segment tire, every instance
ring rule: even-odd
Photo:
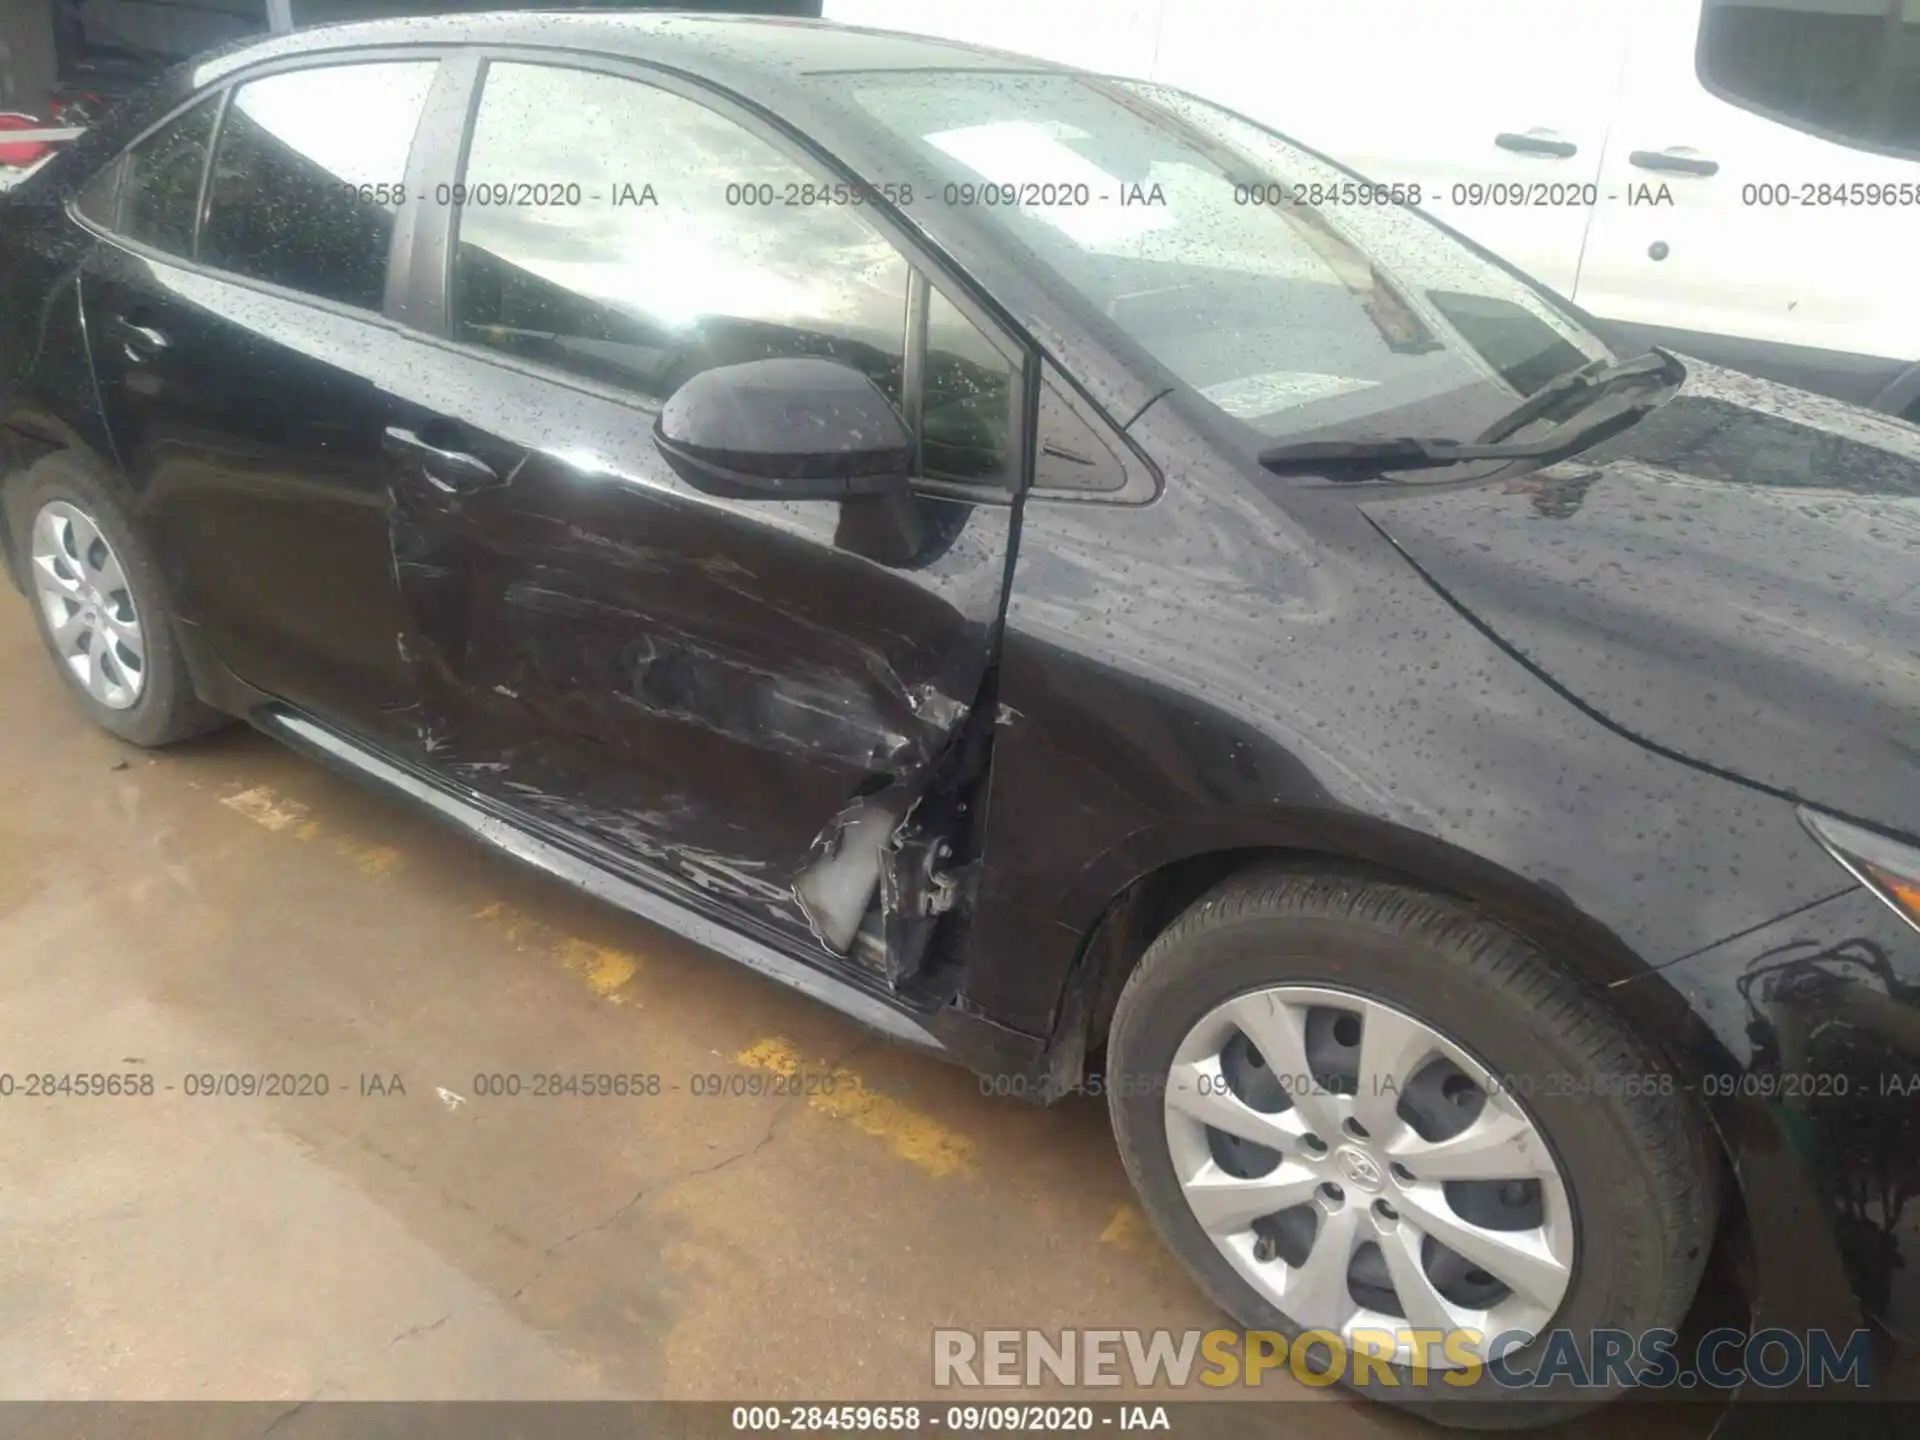
[[[1593,1329],[1678,1330],[1698,1286],[1717,1222],[1719,1166],[1699,1113],[1655,1052],[1531,943],[1464,904],[1395,883],[1357,876],[1265,871],[1232,878],[1198,901],[1153,942],[1123,989],[1111,1028],[1105,1086],[1121,1156],[1151,1222],[1207,1294],[1243,1326],[1295,1339],[1317,1322],[1279,1307],[1296,1277],[1309,1300],[1332,1293],[1338,1306],[1371,1296],[1365,1313],[1411,1313],[1399,1296],[1416,1263],[1435,1289],[1472,1278],[1508,1308],[1536,1303],[1479,1267],[1424,1247],[1436,1194],[1448,1208],[1497,1196],[1496,1230],[1534,1219],[1568,1257],[1552,1273],[1563,1293],[1494,1252],[1539,1293],[1538,1324],[1511,1327],[1537,1338],[1505,1355],[1510,1372],[1532,1372],[1553,1343],[1549,1330],[1570,1330],[1585,1358]],[[1278,1123],[1310,1133],[1316,1118],[1345,1127],[1363,1096],[1336,1103],[1314,1077],[1335,1075],[1372,1032],[1388,1040],[1427,1029],[1455,1048],[1491,1082],[1452,1101],[1496,1124],[1516,1107],[1533,1127],[1528,1149],[1501,1152],[1500,1167],[1515,1153],[1553,1178],[1456,1186],[1430,1180],[1416,1202],[1412,1173],[1388,1165],[1388,1141],[1349,1131],[1260,1151],[1190,1118],[1197,1064],[1225,1080],[1242,1109],[1280,1107]],[[1391,1387],[1375,1372],[1358,1391],[1457,1427],[1504,1429],[1561,1421],[1610,1399],[1624,1386],[1521,1388],[1497,1384],[1484,1368],[1476,1384],[1447,1384],[1440,1351],[1429,1348],[1425,1385],[1407,1364],[1393,1364]],[[1344,1200],[1313,1190],[1309,1222],[1266,1215],[1237,1239],[1209,1235],[1181,1183],[1181,1176],[1254,1177],[1289,1195],[1329,1174]],[[1391,1143],[1411,1147],[1409,1115],[1430,1129],[1456,1083],[1453,1060],[1418,1059],[1424,1039],[1406,1049],[1419,1082],[1386,1090]],[[1315,1287],[1308,1266],[1323,1233],[1334,1258],[1383,1234],[1378,1261],[1355,1252],[1336,1265],[1337,1288]],[[1243,1017],[1309,1078],[1288,1087],[1237,1025]],[[1363,1262],[1379,1277],[1390,1247],[1402,1263],[1389,1291],[1364,1289]],[[1324,1345],[1308,1352],[1313,1383],[1330,1383]],[[1245,1202],[1211,1216],[1217,1232],[1241,1225]],[[1356,1203],[1351,1243],[1335,1219]]]
[[[43,643],[70,693],[97,726],[141,748],[163,746],[199,735],[227,723],[227,718],[199,701],[193,690],[178,640],[172,603],[152,552],[111,484],[85,458],[63,450],[46,456],[7,483],[3,497],[17,571],[27,591]],[[43,596],[44,569],[36,563],[36,523],[51,505],[93,527],[125,584],[112,587],[112,606],[128,603],[136,620],[138,652],[121,648],[117,654],[142,660],[136,669],[129,660],[108,659],[104,670],[117,680],[102,683],[103,696],[74,668],[78,664],[95,674],[83,655],[106,629],[99,624],[83,643],[71,647],[56,636],[48,602]],[[82,569],[82,580],[90,584],[101,572]],[[69,525],[63,533],[86,535],[85,527]],[[86,614],[98,614],[108,607],[87,605]]]

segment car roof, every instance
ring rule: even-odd
[[[261,62],[351,48],[410,46],[489,45],[552,49],[657,63],[736,89],[801,87],[813,76],[862,71],[962,70],[1008,72],[1068,71],[1071,67],[961,42],[793,17],[561,10],[557,11],[504,11],[390,18],[322,26],[273,37],[215,54],[193,70],[192,85],[196,90]]]

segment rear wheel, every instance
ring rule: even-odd
[[[110,486],[83,459],[60,451],[42,459],[5,489],[8,532],[14,539],[17,567],[28,591],[42,638],[69,690],[98,726],[142,747],[164,745],[213,729],[225,720],[194,695],[177,640],[171,606],[157,565]]]
[[[1203,1287],[1243,1325],[1291,1337],[1321,1331],[1341,1341],[1340,1379],[1352,1381],[1355,1345],[1392,1357],[1395,1386],[1373,1374],[1362,1393],[1415,1406],[1442,1423],[1506,1427],[1565,1417],[1610,1395],[1607,1385],[1577,1393],[1462,1383],[1469,1361],[1504,1357],[1510,1374],[1534,1370],[1554,1330],[1570,1330],[1583,1357],[1596,1329],[1678,1328],[1695,1292],[1716,1220],[1715,1169],[1700,1122],[1667,1068],[1600,1003],[1520,936],[1455,902],[1390,883],[1347,877],[1268,873],[1234,878],[1196,904],[1151,946],[1121,996],[1109,1042],[1107,1090],[1120,1150],[1149,1217]],[[1321,1339],[1307,1353],[1309,1373],[1320,1372],[1336,1349]]]

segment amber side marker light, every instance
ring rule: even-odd
[[[1797,812],[1801,823],[1828,853],[1915,929],[1920,931],[1920,850],[1876,832],[1803,808]]]

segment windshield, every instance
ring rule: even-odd
[[[983,213],[1183,384],[1259,437],[1432,435],[1470,439],[1542,385],[1610,352],[1543,296],[1374,186],[1207,102],[1164,87],[1069,73],[920,72],[848,76],[850,98],[947,182],[931,203]]]

